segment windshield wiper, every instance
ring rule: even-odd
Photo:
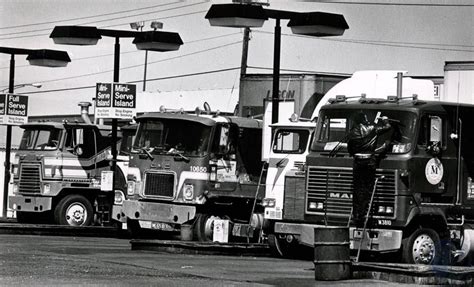
[[[142,153],[146,154],[147,158],[151,159],[149,160],[154,160],[154,158],[151,153],[152,151],[153,153],[154,148],[146,147],[134,147],[132,151],[132,152],[137,153],[144,154]],[[141,155],[140,156],[141,158]]]
[[[166,153],[171,154],[172,154],[183,160],[187,162],[191,161],[190,160],[189,158],[183,155],[183,152],[178,150],[174,148],[172,148]],[[176,159],[176,158],[175,156],[175,161]]]
[[[345,138],[343,138],[337,142],[337,143],[334,147],[329,153],[329,157],[333,157],[336,156],[343,145],[345,143],[346,143],[349,137],[350,133],[347,134],[343,137]]]

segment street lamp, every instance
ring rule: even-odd
[[[100,29],[96,27],[88,26],[56,26],[53,30],[50,35],[55,44],[76,45],[96,45],[102,36],[115,38],[114,53],[113,83],[119,83],[120,59],[120,38],[134,38],[133,42],[139,50],[144,50],[161,51],[159,52],[178,50],[183,43],[178,33],[172,32],[153,31],[149,32],[130,31],[106,29]],[[112,156],[112,171],[116,171],[117,153],[117,146],[113,143],[111,148]],[[116,143],[117,139],[117,118],[112,118],[112,142]],[[115,191],[115,182],[112,187]]]
[[[43,49],[29,49],[6,47],[0,47],[0,53],[6,54],[10,54],[9,82],[8,93],[13,95],[15,86],[14,84],[15,72],[15,55],[26,55],[30,65],[48,67],[64,67],[71,61],[67,52],[63,51]],[[7,124],[6,129],[6,137],[5,160],[5,167],[3,197],[3,216],[7,218],[7,211],[8,195],[10,176],[10,164],[11,144],[12,126]]]
[[[264,21],[270,18],[277,20],[274,31],[273,77],[272,96],[272,123],[276,123],[278,119],[280,63],[281,33],[280,20],[284,19],[290,20],[288,24],[294,34],[306,35],[319,37],[328,36],[341,36],[349,27],[342,15],[322,12],[296,12],[270,9],[262,7],[261,4],[243,4],[233,3],[231,4],[213,4],[208,11],[205,18],[209,20],[211,26],[236,27],[240,28],[251,27],[259,27],[263,26]]]
[[[41,83],[28,83],[26,84],[19,84],[14,86],[14,89],[16,89],[29,86],[39,88],[43,87]],[[8,87],[2,90],[1,91],[1,92],[5,92],[10,88]]]
[[[143,91],[147,90],[146,89],[146,83],[147,67],[148,49],[146,49],[145,52],[144,74],[143,83]],[[145,26],[145,22],[143,21],[137,21],[139,22],[134,22],[130,23],[130,27],[133,29],[138,31],[138,30],[142,31],[144,26]],[[162,29],[163,27],[163,23],[161,22],[156,21],[152,21],[150,25],[154,32],[158,29]]]

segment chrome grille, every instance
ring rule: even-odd
[[[145,175],[145,184],[144,195],[152,197],[167,197],[172,198],[174,195],[174,175],[175,174],[171,173],[146,172]]]
[[[22,164],[20,170],[19,193],[41,193],[40,179],[40,174],[41,168],[39,164]]]
[[[305,181],[304,174],[300,176],[285,176],[285,185],[283,213],[283,218],[289,220],[304,220],[305,198],[305,191],[304,186]]]
[[[352,179],[352,168],[308,167],[307,188],[307,194],[306,213],[311,214],[324,215],[329,222],[347,222],[352,208],[352,194],[353,190]],[[396,184],[396,171],[392,170],[386,170],[376,169],[376,176],[385,176],[378,181],[374,199],[374,203],[372,206],[388,204],[395,206]],[[314,211],[308,209],[308,201],[324,202],[324,211]]]

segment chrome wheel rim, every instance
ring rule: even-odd
[[[66,221],[68,225],[75,226],[82,226],[86,221],[88,217],[86,206],[81,203],[77,202],[72,204],[67,208],[66,213]]]
[[[420,234],[414,241],[412,250],[412,254],[414,263],[419,264],[431,264],[436,256],[436,249],[435,244],[433,240],[429,235],[425,234]]]

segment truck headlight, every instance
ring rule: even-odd
[[[194,186],[191,184],[185,184],[183,190],[183,196],[185,200],[192,200],[194,196]]]
[[[133,181],[128,181],[127,184],[127,195],[133,195],[135,192],[135,187],[136,183]]]
[[[122,205],[124,200],[125,200],[125,197],[123,192],[119,190],[115,190],[114,199],[114,205]]]
[[[308,205],[308,209],[311,210],[323,210],[324,208],[324,203],[319,201],[310,201]]]
[[[51,185],[49,184],[44,184],[43,187],[43,193],[46,194],[50,194],[51,192]]]
[[[14,194],[18,194],[19,192],[19,188],[17,183],[13,183],[12,188],[12,193]]]
[[[265,198],[262,200],[262,204],[264,207],[268,207],[270,208],[275,207],[276,203],[276,200],[273,198]]]

